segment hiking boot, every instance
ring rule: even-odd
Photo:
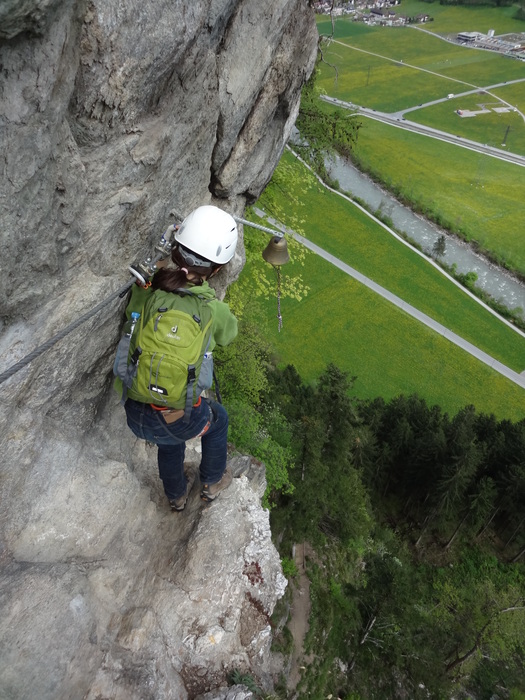
[[[188,496],[188,487],[185,494],[177,499],[173,500],[169,500],[170,507],[172,512],[178,512],[183,511],[187,502]]]
[[[195,479],[195,471],[187,472],[185,470],[186,479],[187,481],[185,494],[174,500],[170,499],[169,500],[170,507],[173,512],[178,512],[183,511],[185,507]]]
[[[204,483],[202,486],[201,497],[202,500],[208,503],[214,501],[221,491],[229,487],[233,479],[233,475],[230,467],[227,467],[224,472],[222,478],[217,482],[213,484],[208,484]]]

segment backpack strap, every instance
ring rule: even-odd
[[[197,379],[195,370],[195,366],[192,365],[188,367],[188,377],[186,394],[185,413],[184,411],[183,423],[189,423],[192,409],[194,404],[193,397],[193,389],[196,379]],[[206,346],[204,354],[208,353],[209,346],[211,342],[211,332],[210,332]]]
[[[186,395],[185,407],[183,419],[183,423],[189,423],[194,402],[194,386],[197,379],[195,366],[191,364],[188,368]],[[178,288],[172,291],[181,296],[192,296],[197,298],[202,302],[207,303],[209,300],[204,297],[204,296],[185,288]],[[209,346],[211,342],[211,331],[210,333],[204,354],[208,351]]]
[[[196,378],[195,366],[192,365],[188,367],[188,374],[186,394],[185,410],[183,419],[183,423],[189,423],[192,409],[194,401],[193,400],[193,389]]]
[[[121,404],[124,405],[127,399],[128,388],[131,388],[134,379],[137,374],[138,366],[139,359],[142,352],[141,348],[137,347],[134,352],[127,366],[126,373],[122,380],[123,391],[122,392]]]
[[[176,288],[170,293],[180,294],[178,295],[185,296],[190,295],[198,298],[202,301],[206,302],[210,300],[203,295],[198,293],[196,293],[189,289],[183,288]]]

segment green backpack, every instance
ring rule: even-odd
[[[124,395],[137,401],[173,408],[185,408],[184,421],[188,423],[192,407],[203,389],[211,386],[213,371],[211,354],[205,359],[211,338],[212,313],[207,300],[187,289],[179,289],[172,292],[156,290],[148,298],[142,310],[139,322],[130,340],[126,377],[124,381]]]

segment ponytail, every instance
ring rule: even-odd
[[[152,290],[160,289],[168,292],[172,292],[178,289],[186,287],[188,283],[187,276],[187,269],[173,269],[163,268],[156,272],[152,280]]]
[[[172,250],[171,257],[173,262],[177,267],[176,269],[168,268],[163,268],[156,272],[152,280],[152,290],[160,289],[168,292],[172,292],[178,289],[186,287],[189,283],[193,286],[200,286],[213,272],[222,266],[210,263],[211,267],[196,266],[189,266],[177,247]],[[187,280],[190,274],[192,277],[191,281]]]

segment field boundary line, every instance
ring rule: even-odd
[[[435,71],[411,64],[386,56],[350,45],[338,39],[331,39],[331,43],[337,44],[358,52],[364,53],[396,64],[401,64],[406,67],[433,75],[442,79],[469,86],[476,89],[482,89],[473,84],[463,80],[449,76],[444,75]]]
[[[395,305],[400,309],[433,330],[454,344],[467,352],[519,386],[525,389],[525,375],[516,372],[493,357],[410,304],[334,256],[299,234],[294,233],[294,237],[306,247],[367,287]]]

